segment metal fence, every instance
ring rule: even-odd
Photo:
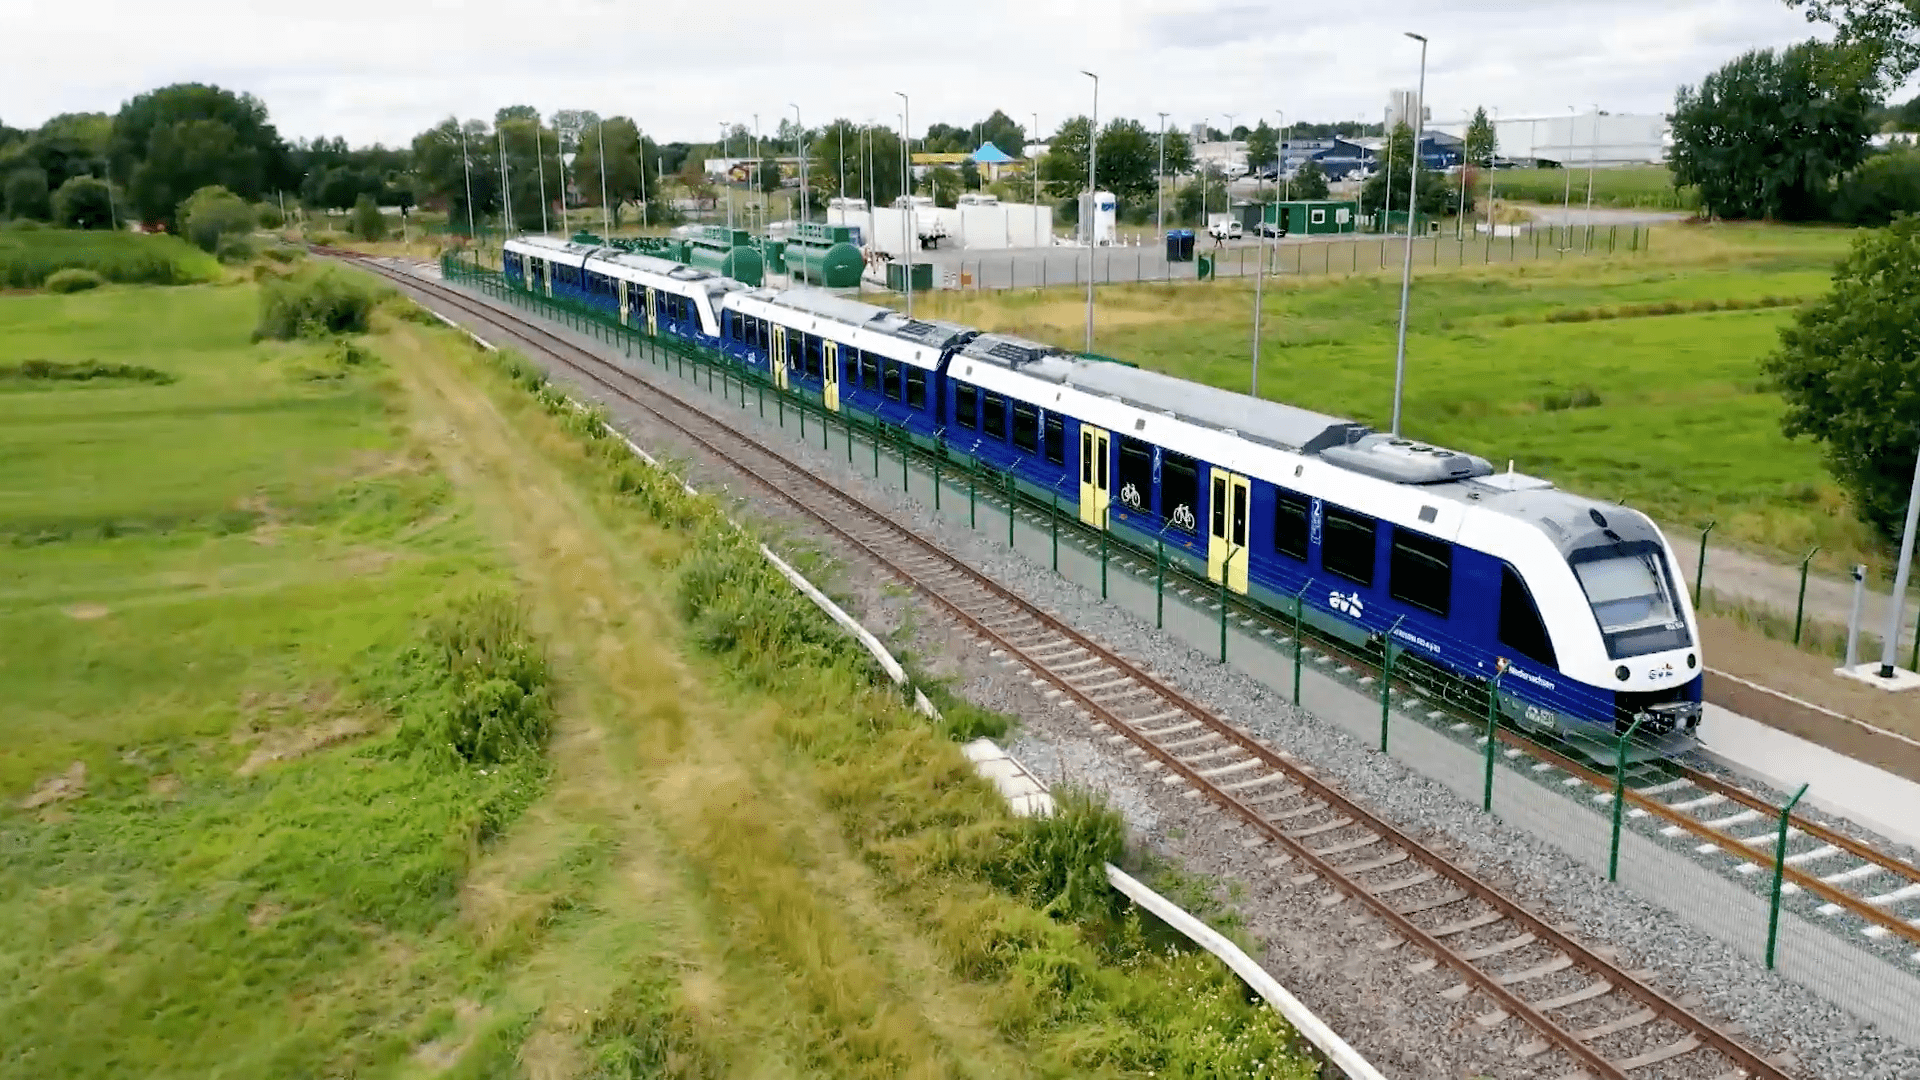
[[[1651,758],[1655,746],[1634,726],[1581,760],[1510,725],[1517,686],[1442,679],[1401,636],[1399,624],[1338,613],[1305,588],[1278,606],[1238,594],[1209,577],[1204,563],[1079,519],[1076,488],[1051,491],[996,467],[962,447],[824,404],[690,343],[623,324],[605,313],[510,287],[496,272],[448,256],[442,263],[444,277],[564,324],[633,360],[673,374],[820,447],[930,503],[938,517],[983,533],[1268,685],[1277,694],[1569,855],[1603,878],[1623,883],[1758,963],[1782,973],[1900,1038],[1920,1040],[1920,930],[1853,904],[1844,911],[1799,864],[1808,857],[1807,819],[1792,815],[1798,798],[1735,818],[1694,821],[1660,797],[1686,782]]]
[[[1191,261],[1169,261],[1166,250],[1149,246],[1088,249],[1067,247],[973,255],[964,252],[916,254],[916,261],[932,262],[940,274],[940,288],[997,290],[1085,284],[1090,273],[1096,285],[1185,281],[1252,277],[1264,264],[1269,275],[1296,277],[1375,274],[1400,270],[1406,261],[1408,240],[1404,235],[1350,234],[1259,243],[1214,244],[1202,238]],[[1431,234],[1413,238],[1412,264],[1421,268],[1455,268],[1647,253],[1652,240],[1652,228],[1645,226],[1517,228],[1501,236]]]

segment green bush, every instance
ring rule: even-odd
[[[1053,789],[1054,814],[1022,819],[1013,838],[986,869],[995,882],[1015,896],[1057,918],[1081,921],[1114,917],[1126,901],[1107,881],[1104,864],[1120,862],[1125,850],[1125,825],[1118,813],[1090,791],[1066,785]]]
[[[258,215],[243,199],[219,185],[210,185],[197,190],[179,205],[178,216],[181,230],[193,244],[207,252],[217,252],[224,238],[235,235],[244,236],[254,230]]]
[[[371,680],[400,719],[399,745],[450,763],[487,767],[539,756],[549,735],[552,713],[546,657],[525,626],[521,610],[511,597],[492,590],[456,599],[426,621],[417,643],[394,658]]]
[[[276,245],[265,248],[261,253],[265,258],[276,263],[285,264],[290,264],[303,257],[305,253],[297,248],[281,245]]]
[[[114,227],[115,219],[113,197],[107,182],[91,176],[74,176],[65,181],[55,193],[52,200],[53,221],[60,227],[78,229],[109,229]]]
[[[95,289],[104,284],[104,279],[97,272],[83,268],[67,268],[55,272],[46,279],[45,287],[48,291],[56,293],[71,293]]]
[[[254,336],[256,340],[330,336],[367,331],[369,315],[379,300],[368,283],[335,266],[307,266],[289,276],[265,281],[261,287],[261,317]]]
[[[10,217],[39,220],[49,219],[52,212],[47,173],[36,166],[16,169],[6,177],[3,190],[6,212]]]
[[[385,237],[387,229],[385,220],[372,194],[362,193],[354,205],[350,219],[352,234],[363,241],[379,241]]]
[[[285,227],[285,216],[281,210],[276,204],[269,202],[261,202],[256,208],[257,222],[260,228],[271,230],[277,230]]]
[[[1835,193],[1833,215],[1836,220],[1867,227],[1879,227],[1888,224],[1896,214],[1920,212],[1920,153],[1911,150],[1877,155],[1864,162],[1841,180]]]
[[[82,268],[94,271],[114,283],[176,285],[216,279],[221,272],[213,259],[175,236],[58,229],[10,230],[0,233],[0,287],[29,289],[40,287],[51,274],[66,268]]]
[[[255,246],[248,237],[241,235],[227,235],[220,238],[216,251],[216,256],[220,262],[232,264],[243,263],[251,260],[256,252]]]
[[[126,380],[164,385],[175,381],[176,377],[170,373],[149,367],[121,363],[107,364],[96,361],[76,361],[27,360],[13,365],[0,365],[0,381],[88,382],[98,380]]]

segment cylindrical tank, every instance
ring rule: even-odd
[[[688,252],[687,264],[714,272],[752,286],[758,286],[763,281],[763,262],[758,251],[749,246],[713,247],[694,243]]]
[[[824,247],[809,245],[791,245],[787,252],[787,260],[791,273],[814,284],[830,288],[851,288],[858,285],[865,265],[860,249],[849,243],[841,242]]]

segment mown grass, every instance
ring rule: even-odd
[[[0,395],[7,462],[0,569],[0,844],[0,1027],[0,1076],[337,1076],[393,1067],[449,1026],[452,1003],[489,973],[458,927],[460,885],[495,837],[544,789],[545,764],[525,751],[486,769],[406,747],[404,697],[385,673],[412,672],[411,684],[486,699],[474,680],[415,661],[449,595],[499,595],[507,579],[443,479],[417,457],[394,422],[392,389],[378,364],[323,383],[300,377],[300,364],[324,364],[325,345],[250,347],[254,289],[239,286],[0,298],[0,364],[63,357],[164,372],[172,381],[54,382],[38,393]]]
[[[216,259],[183,240],[172,235],[52,229],[0,230],[0,288],[23,289],[38,288],[58,271],[70,269],[89,270],[110,282],[173,285],[217,280],[222,275]]]
[[[1604,207],[1673,210],[1697,210],[1700,204],[1697,188],[1675,188],[1671,171],[1660,165],[1596,168],[1592,173],[1593,205]],[[1583,207],[1587,202],[1588,172],[1583,168],[1569,169],[1530,169],[1494,170],[1493,177],[1496,198],[1559,205],[1565,200],[1570,172],[1574,206]],[[1484,186],[1486,177],[1482,173],[1480,183]]]
[[[1817,543],[1823,567],[1890,563],[1892,554],[1852,514],[1812,443],[1784,439],[1778,423],[1783,407],[1758,368],[1798,303],[1822,295],[1851,235],[1843,229],[1690,226],[1658,229],[1651,254],[1420,273],[1411,297],[1403,430],[1417,438],[1463,449],[1588,494],[1621,500],[1680,528],[1719,522],[1714,536],[1794,560]],[[1309,277],[1268,282],[1260,383],[1261,395],[1387,427],[1391,414],[1399,289],[1390,279]],[[1098,351],[1153,369],[1240,391],[1250,388],[1251,286],[1224,282],[1214,286],[1114,287],[1100,293]],[[1075,294],[1023,292],[934,294],[920,301],[929,314],[1033,336],[1075,349],[1083,345],[1084,301]]]

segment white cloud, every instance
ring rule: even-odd
[[[526,101],[546,112],[569,106],[635,116],[656,138],[709,139],[723,120],[774,126],[796,101],[810,124],[841,116],[895,124],[898,89],[912,93],[914,124],[972,121],[999,107],[1023,122],[1036,110],[1045,130],[1090,105],[1085,67],[1101,73],[1101,114],[1186,123],[1232,111],[1245,123],[1283,108],[1294,118],[1378,118],[1389,88],[1415,82],[1419,51],[1401,30],[1429,33],[1428,100],[1437,119],[1487,105],[1507,116],[1561,113],[1569,103],[1629,112],[1663,111],[1675,91],[1746,48],[1785,44],[1808,35],[1806,24],[1778,0],[1374,0],[1359,9],[1274,4],[1266,0],[989,0],[938,9],[886,0],[819,0],[803,7],[772,0],[639,0],[338,1],[311,12],[223,0],[93,3],[83,24],[59,4],[0,0],[0,18],[14,44],[0,76],[0,118],[18,127],[64,111],[112,110],[133,94],[173,81],[211,81],[260,96],[287,137],[343,134],[352,142],[401,142],[450,114],[488,117],[500,106]]]

